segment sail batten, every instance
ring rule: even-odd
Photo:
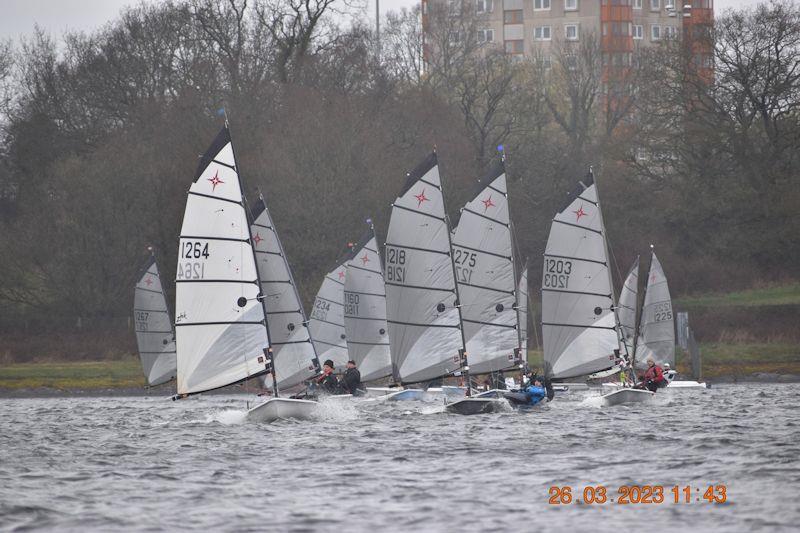
[[[544,256],[542,284],[542,324],[546,373],[549,377],[559,379],[576,377],[611,368],[615,362],[615,350],[619,350],[616,316],[614,310],[614,295],[608,265],[609,261],[601,209],[593,177],[591,173],[571,194],[566,205],[554,217]]]
[[[160,276],[154,255],[150,256],[135,286],[134,295],[134,317],[136,338],[144,375],[149,386],[155,386],[173,380],[176,374],[176,362],[175,335]]]
[[[183,395],[217,389],[265,372],[267,362],[263,352],[269,345],[263,305],[259,300],[260,290],[242,189],[227,125],[220,132],[202,158],[187,197],[179,244],[176,287],[177,393]]]
[[[370,231],[354,249],[348,262],[344,288],[344,314],[346,337],[349,356],[356,364],[360,372],[362,381],[370,381],[390,376],[392,372],[389,337],[386,310],[386,299],[381,258],[378,253],[374,228],[370,225]]]
[[[392,370],[395,381],[409,383],[431,380],[452,374],[461,368],[460,351],[463,347],[463,341],[449,234],[436,155],[433,153],[407,175],[406,183],[392,206],[392,211],[386,240],[384,274],[389,335],[391,346]]]
[[[259,197],[251,209],[253,222],[250,227],[260,282],[266,310],[266,318],[269,328],[273,359],[275,366],[275,378],[279,390],[292,387],[315,375],[317,367],[316,351],[312,342],[299,295],[287,258],[270,213],[263,198]]]

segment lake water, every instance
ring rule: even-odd
[[[0,529],[91,530],[187,530],[369,531],[588,530],[777,531],[794,529],[800,521],[800,429],[800,385],[722,386],[705,391],[661,391],[649,406],[600,408],[596,391],[573,391],[534,411],[464,417],[440,413],[439,403],[388,403],[380,401],[328,401],[322,406],[319,421],[254,425],[243,423],[246,396],[207,396],[176,402],[154,397],[0,399]],[[618,498],[619,485],[664,485],[664,504],[579,504],[585,486],[605,485],[608,498]],[[573,504],[548,504],[550,486],[572,486]],[[726,503],[707,503],[701,498],[707,485],[726,485]],[[691,486],[691,503],[673,503],[672,486]]]

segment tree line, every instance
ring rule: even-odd
[[[478,38],[472,3],[431,11],[424,43],[418,10],[387,14],[378,43],[370,26],[353,14],[359,7],[343,0],[172,0],[127,8],[100,30],[54,37],[40,30],[24,40],[0,44],[0,270],[0,323],[7,331],[26,319],[47,325],[130,315],[133,282],[150,244],[156,248],[166,280],[175,272],[177,240],[188,188],[198,159],[222,124],[216,110],[226,108],[244,183],[251,198],[264,193],[306,303],[348,241],[358,241],[371,217],[381,235],[387,227],[391,202],[402,187],[406,172],[436,145],[452,220],[457,224],[458,210],[475,192],[475,182],[505,147],[512,212],[521,256],[530,258],[532,280],[540,279],[541,257],[553,215],[591,164],[597,177],[616,269],[622,272],[653,242],[675,293],[701,292],[797,278],[800,247],[798,159],[800,155],[800,10],[794,2],[773,2],[719,15],[709,38],[713,47],[713,80],[691,74],[697,63],[684,38],[637,50],[612,79],[597,35],[583,34],[579,43],[555,42],[551,56],[518,60]]]

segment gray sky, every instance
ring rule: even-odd
[[[138,0],[0,0],[0,39],[14,38],[31,33],[36,23],[57,37],[66,30],[91,30],[100,26],[114,18],[122,6],[138,4]],[[756,4],[758,0],[715,0],[715,8],[718,13],[729,7],[739,7]],[[413,6],[418,0],[381,0],[381,13],[394,9]],[[375,0],[367,0],[369,4],[365,14],[373,18]],[[143,0],[149,3],[159,0]]]

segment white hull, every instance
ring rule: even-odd
[[[280,398],[271,398],[247,411],[246,418],[248,422],[270,423],[282,419],[295,419],[306,420],[311,418],[318,404],[314,401],[298,399]]]
[[[446,404],[445,409],[449,413],[466,415],[477,414],[492,413],[505,410],[508,405],[507,401],[503,399],[493,398],[468,397],[460,399],[454,402]]]
[[[700,382],[689,380],[676,380],[669,383],[665,388],[670,389],[703,388],[701,389],[709,388],[705,382]],[[616,382],[612,382],[608,383],[603,383],[602,386],[605,390],[612,390],[620,389],[621,385]]]
[[[708,386],[705,382],[701,382],[690,380],[676,380],[670,382],[667,386],[668,389],[698,388],[708,388]]]
[[[626,404],[644,403],[650,400],[655,394],[647,390],[628,388],[621,388],[615,391],[602,395],[601,397],[605,406],[610,406]]]

